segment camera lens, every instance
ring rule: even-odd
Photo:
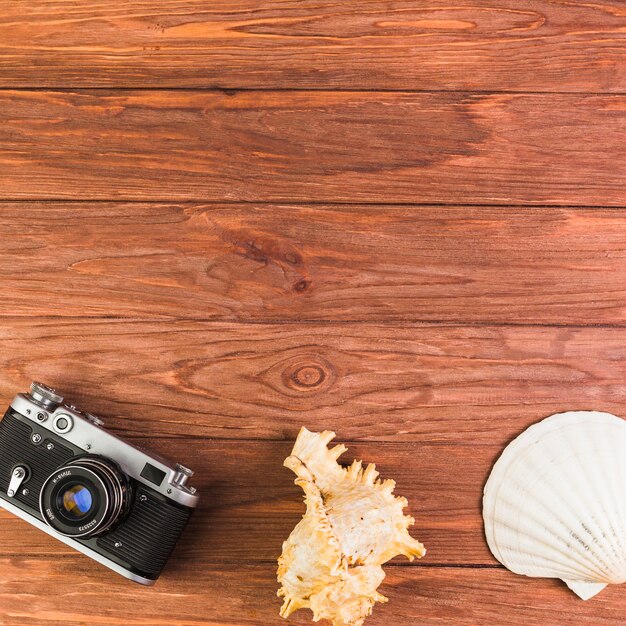
[[[92,455],[76,459],[56,470],[44,483],[40,496],[40,509],[45,522],[61,534],[74,537],[92,537],[101,535],[111,529],[128,511],[130,504],[130,484],[127,478],[116,463],[103,457]]]
[[[83,485],[77,483],[69,486],[64,490],[58,494],[57,509],[64,512],[67,516],[73,519],[83,519],[88,515],[92,508],[94,500],[92,493],[89,488]]]

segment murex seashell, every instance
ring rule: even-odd
[[[329,450],[327,446],[336,434],[332,432],[313,433],[302,427],[290,456],[286,459],[284,465],[294,471],[297,477],[295,483],[304,489],[306,512],[283,545],[283,551],[278,563],[278,580],[282,586],[277,595],[285,598],[280,614],[284,618],[300,608],[311,608],[314,621],[330,619],[334,626],[361,626],[376,602],[385,602],[386,598],[376,591],[385,576],[381,565],[398,554],[403,554],[412,560],[425,554],[424,546],[408,535],[408,527],[414,523],[414,519],[402,513],[408,501],[392,494],[396,483],[392,480],[379,481],[374,464],[363,470],[361,461],[356,461],[348,468],[341,467],[336,461],[347,448],[340,444]]]
[[[516,573],[534,577],[560,578],[584,601],[599,593],[606,585],[626,582],[626,421],[608,413],[580,411],[554,415],[530,427],[510,444],[496,463],[484,489],[483,514],[487,541],[494,556],[509,569]]]

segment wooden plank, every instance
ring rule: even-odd
[[[305,201],[510,204],[625,205],[626,197],[623,182],[626,175],[626,96],[584,95],[445,94],[302,92],[240,92],[233,94],[182,91],[98,92],[28,92],[0,92],[0,199],[69,199]]]
[[[375,0],[335,3],[322,0],[254,1],[250,0],[203,2],[199,0],[131,0],[122,6],[112,0],[95,3],[85,0],[69,3],[35,0],[25,5],[7,0],[0,1],[0,86],[89,87],[106,86],[316,88],[457,89],[559,91],[624,91],[626,87],[625,41],[626,15],[619,0],[599,0],[593,3],[566,3],[538,0],[521,4],[512,0],[489,0],[484,2],[433,0],[426,5],[412,0],[402,0],[391,3]]]
[[[275,624],[304,626],[310,624],[311,613],[303,609],[284,622],[278,616],[280,601],[276,596],[275,572],[271,566],[252,566],[245,564],[192,570],[181,564],[153,588],[145,589],[103,571],[95,564],[84,569],[85,562],[72,558],[59,560],[20,558],[0,560],[0,598],[5,626],[106,626],[121,623],[131,626],[253,626]],[[380,591],[389,598],[389,603],[377,605],[372,616],[366,622],[367,626],[403,626],[416,623],[428,625],[453,624],[457,626],[489,626],[502,623],[505,614],[507,626],[564,626],[573,623],[591,626],[621,626],[623,622],[623,586],[610,587],[590,601],[584,602],[574,597],[564,584],[557,581],[521,578],[504,570],[445,568],[441,569],[390,567]],[[71,584],[66,571],[72,571]]]
[[[192,467],[196,473],[192,481],[202,496],[200,504],[176,550],[176,559],[191,567],[201,570],[220,563],[275,562],[281,551],[282,544],[304,513],[302,490],[294,485],[294,475],[281,465],[292,449],[292,442],[214,441],[200,438],[156,439],[149,434],[142,438],[132,438],[133,442]],[[422,562],[426,565],[460,563],[465,565],[496,564],[484,541],[480,505],[482,489],[493,461],[501,450],[497,445],[472,445],[470,439],[459,434],[456,445],[445,445],[373,442],[351,443],[342,461],[349,463],[356,458],[375,463],[383,478],[392,478],[397,482],[396,492],[410,500],[407,512],[417,520],[412,533],[427,546],[428,555]],[[4,511],[0,511],[0,558],[27,556],[57,556],[73,554],[72,550]],[[497,440],[510,434],[502,427],[493,435]],[[399,563],[409,565],[406,559],[398,558]],[[150,424],[145,424],[146,430],[150,434]]]
[[[138,204],[0,203],[0,314],[26,316],[50,315],[66,317],[93,315],[157,318],[181,317],[211,320],[356,320],[590,324],[626,322],[626,215],[621,211],[596,209],[439,207],[251,206]]]
[[[33,379],[43,379],[73,395],[77,402],[104,416],[125,435],[188,436],[234,439],[292,439],[302,425],[336,430],[342,440],[378,440],[440,443],[460,441],[499,445],[540,417],[565,409],[598,409],[626,415],[624,404],[626,328],[572,328],[496,326],[448,327],[435,325],[337,324],[238,324],[179,321],[150,322],[109,319],[82,319],[78,320],[3,318],[0,322],[0,396],[7,402]]]

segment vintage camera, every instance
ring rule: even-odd
[[[185,484],[193,472],[178,463],[174,465],[127,443],[103,429],[103,422],[95,416],[63,403],[63,398],[54,389],[33,381],[29,394],[17,394],[0,423],[0,506],[61,541],[129,579],[145,585],[152,585],[157,580],[198,501],[196,490]]]

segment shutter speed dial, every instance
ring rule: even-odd
[[[31,383],[29,395],[35,402],[44,408],[49,410],[53,410],[63,402],[63,397],[52,388],[42,383],[36,381]]]

